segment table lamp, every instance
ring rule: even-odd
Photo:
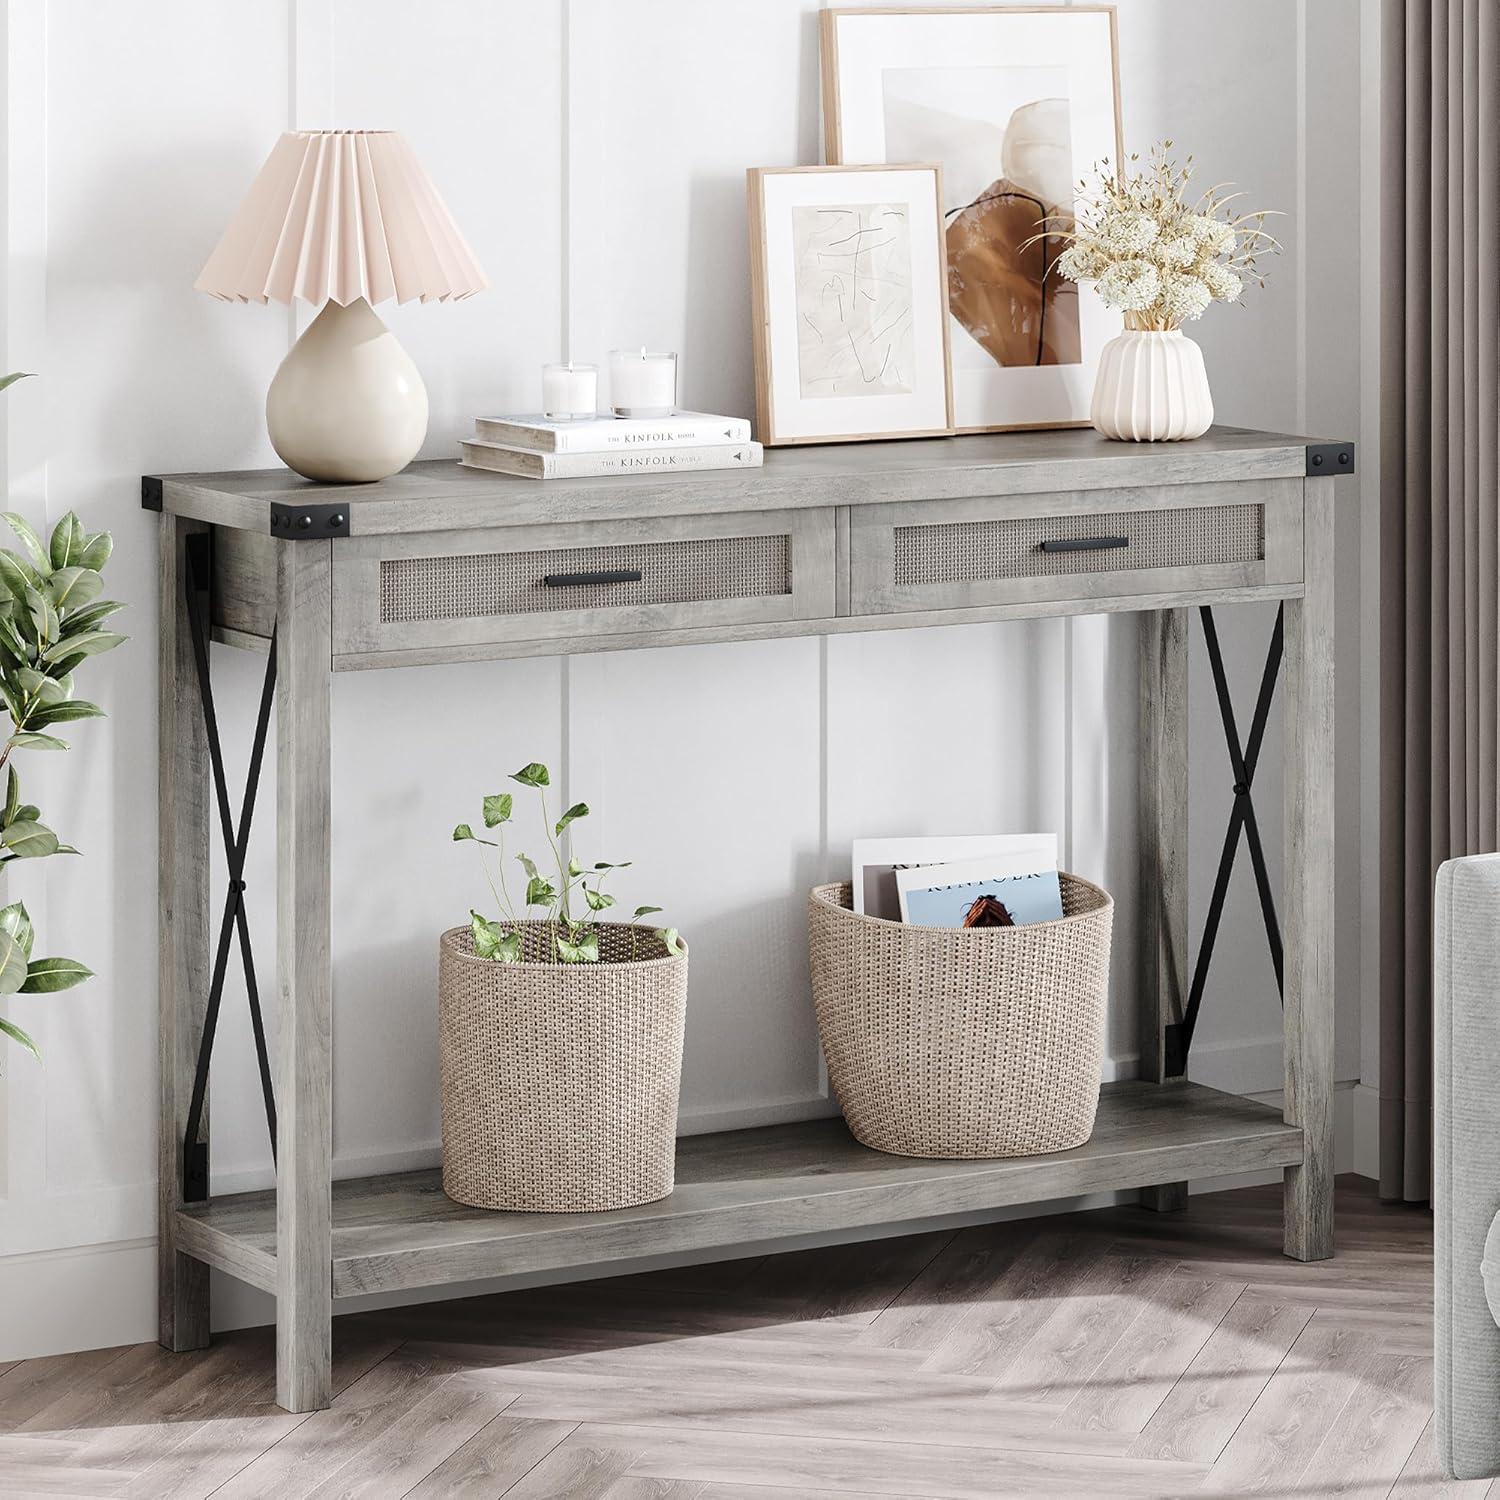
[[[282,134],[194,285],[221,300],[289,303],[298,297],[321,310],[283,361],[267,393],[267,430],[276,452],[290,468],[312,480],[334,483],[370,482],[397,472],[416,455],[425,437],[428,417],[427,393],[417,368],[370,305],[395,297],[398,302],[461,299],[485,288],[487,280],[442,201],[401,135],[383,131],[301,131]]]

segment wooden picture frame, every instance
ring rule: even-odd
[[[1035,236],[1038,223],[1073,211],[1075,185],[1101,160],[1123,160],[1117,17],[1114,5],[1052,6],[848,7],[820,11],[820,53],[825,159],[848,167],[913,155],[941,162],[951,203],[945,202],[950,308],[950,379],[956,432],[1004,431],[1089,425],[1088,411],[1100,350],[1123,322],[1102,305],[1092,287],[1067,282],[1052,269],[1061,241]],[[1010,137],[1024,111],[1031,111],[1021,135],[1036,134],[1035,121],[1052,130],[1049,191],[1010,177]],[[961,83],[972,77],[975,94],[966,116]],[[1010,90],[1026,103],[1010,109]],[[1007,89],[993,86],[1002,77],[1015,80]],[[1036,140],[1022,141],[1038,160]]]
[[[947,273],[943,250],[941,171],[934,163],[752,168],[747,175],[757,438],[767,446],[945,436],[953,431],[948,334]],[[824,264],[834,267],[827,283],[818,283]],[[864,220],[898,226],[895,235]],[[863,236],[886,235],[866,248]],[[854,250],[839,248],[853,237]]]

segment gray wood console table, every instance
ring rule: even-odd
[[[1331,1255],[1333,975],[1333,475],[1353,472],[1353,445],[1217,428],[1191,444],[1119,445],[1082,430],[770,452],[761,471],[540,483],[481,474],[437,460],[370,487],[317,487],[285,471],[178,475],[143,480],[143,503],[161,513],[160,833],[160,1339],[173,1350],[206,1344],[211,1265],[276,1295],[279,1402],[300,1412],[330,1400],[330,1321],[337,1296],[755,1245],[1110,1189],[1139,1188],[1154,1208],[1182,1207],[1188,1177],[1285,1168],[1285,1251],[1303,1261]],[[662,1203],[597,1216],[482,1213],[447,1201],[434,1171],[333,1183],[330,915],[330,697],[336,673],[407,665],[1099,612],[1136,612],[1141,631],[1142,1080],[1106,1088],[1093,1140],[1076,1151],[1019,1160],[950,1163],[883,1156],[855,1145],[838,1119],[695,1138],[681,1143],[677,1191]],[[1231,843],[1248,832],[1275,950],[1281,946],[1248,791],[1280,653],[1285,655],[1284,1114],[1182,1079],[1201,982],[1189,978],[1187,931],[1187,638],[1189,608],[1252,600],[1284,601],[1260,704],[1242,747],[1212,648],[1236,784]],[[252,970],[248,983],[277,1165],[275,1190],[210,1200],[204,1084],[225,969],[236,937],[247,969],[251,943],[239,894],[255,784],[274,699],[277,743],[279,1058],[266,1057]],[[269,654],[249,787],[237,819],[224,780],[208,667],[209,639]],[[210,833],[218,819],[231,870],[215,946],[208,883]]]

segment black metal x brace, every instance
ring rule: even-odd
[[[276,1152],[277,1125],[273,1086],[244,901],[244,865],[275,690],[277,642],[273,629],[238,826],[233,819],[210,678],[208,638],[211,609],[211,537],[195,534],[187,540],[186,581],[189,623],[223,841],[228,865],[228,882],[184,1138],[184,1199],[190,1203],[208,1198],[208,1144],[199,1140],[211,1057],[232,938],[237,930],[273,1157]]]
[[[1232,808],[1193,973],[1184,1019],[1165,1028],[1165,1071],[1169,1077],[1184,1074],[1242,832],[1248,846],[1279,992],[1283,990],[1283,944],[1251,791],[1283,652],[1283,609],[1279,606],[1247,741],[1241,749],[1222,654],[1211,607],[1201,606],[1200,615],[1234,779]]]

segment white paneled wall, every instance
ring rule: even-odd
[[[16,1003],[48,1059],[0,1058],[0,1253],[22,1294],[0,1309],[1,1356],[151,1336],[155,1067],[155,526],[138,508],[139,473],[270,464],[260,416],[264,388],[307,312],[219,305],[191,292],[192,277],[280,129],[378,125],[407,133],[493,279],[487,294],[456,306],[392,309],[388,318],[425,373],[433,410],[427,455],[446,455],[476,413],[533,406],[543,359],[600,359],[617,343],[677,347],[686,403],[748,415],[752,406],[743,169],[819,159],[815,0],[300,0],[10,1],[7,58],[5,365],[42,373],[4,398],[9,503],[41,519],[75,506],[117,536],[111,575],[135,641],[95,670],[91,688],[113,717],[82,729],[67,762],[27,769],[61,828],[88,852],[21,883],[54,947],[81,955],[102,977],[62,997]],[[1083,619],[351,675],[335,692],[336,1145],[341,1172],[433,1161],[438,1134],[433,982],[437,933],[484,895],[471,859],[446,834],[510,768],[541,758],[598,811],[579,831],[597,857],[634,860],[621,896],[662,905],[694,945],[683,1128],[705,1129],[827,1112],[804,974],[804,890],[843,869],[851,836],[1057,827],[1079,871],[1105,879],[1120,896],[1111,1050],[1117,1072],[1133,1070],[1134,642],[1128,622]],[[1195,149],[1206,177],[1243,179],[1261,201],[1287,209],[1287,249],[1271,290],[1200,325],[1222,421],[1353,433],[1361,369],[1358,327],[1344,325],[1358,275],[1339,212],[1358,195],[1357,76],[1305,80],[1307,41],[1358,49],[1358,2],[1121,0],[1122,100],[1132,146],[1169,134]],[[1279,1014],[1248,869],[1236,878],[1200,1040],[1202,1077],[1259,1093],[1279,1085]],[[210,1104],[219,1189],[267,1182],[269,1157],[240,982],[230,977]],[[1228,772],[1202,659],[1196,656],[1193,886],[1206,894],[1228,805]],[[216,649],[220,714],[238,777],[262,664]],[[249,912],[274,1029],[272,847],[263,822],[247,867]],[[1358,903],[1341,905],[1341,1077],[1356,1077]],[[1222,624],[1245,718],[1270,621],[1260,614]],[[1352,769],[1340,819],[1357,861],[1358,682],[1351,626],[1341,765]],[[1261,788],[1273,861],[1280,846],[1274,721]],[[1340,616],[1358,621],[1357,567]]]

